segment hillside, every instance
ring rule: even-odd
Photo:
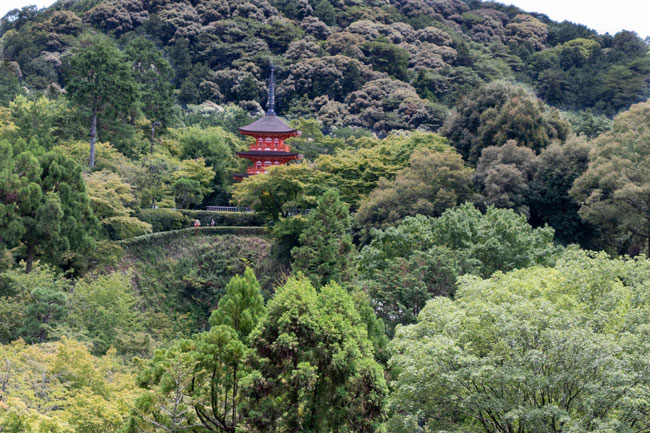
[[[8,13],[0,26],[0,433],[569,433],[643,433],[650,427],[650,58],[647,42],[629,32],[601,36],[581,24],[561,23],[499,3],[462,0],[61,0],[43,11],[28,7]],[[265,111],[273,69],[277,74],[275,111]]]
[[[393,129],[438,129],[460,96],[484,83],[499,79],[528,84],[543,101],[562,110],[583,111],[611,116],[648,96],[650,65],[645,43],[631,32],[602,36],[580,24],[554,22],[543,15],[534,15],[498,3],[456,0],[308,1],[154,1],[136,0],[76,1],[62,0],[44,11],[26,8],[8,13],[0,29],[6,70],[20,78],[20,84],[37,91],[59,91],[65,87],[69,56],[90,32],[103,32],[123,47],[139,36],[152,40],[172,65],[176,101],[182,106],[209,102],[222,105],[234,102],[254,115],[265,102],[269,61],[273,61],[278,71],[278,111],[288,117],[314,117],[321,121],[325,129],[353,126],[384,134]],[[16,91],[13,80],[5,75],[5,95]]]

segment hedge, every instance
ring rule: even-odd
[[[190,220],[190,223],[197,219],[200,221],[202,226],[206,226],[210,225],[211,221],[215,220],[215,226],[236,226],[255,227],[264,225],[264,221],[258,214],[251,212],[228,212],[218,211],[196,210],[179,210],[184,216]]]
[[[267,231],[265,227],[233,227],[224,226],[220,227],[204,227],[194,228],[194,227],[177,230],[161,232],[140,236],[118,242],[125,248],[135,247],[146,244],[158,243],[163,242],[167,243],[177,239],[192,236],[205,236],[228,235],[261,237],[266,235]]]
[[[141,220],[151,224],[153,232],[164,232],[181,229],[190,225],[186,217],[182,213],[172,209],[139,209],[136,216]]]
[[[194,225],[194,221],[198,219],[203,227],[210,226],[211,221],[215,220],[215,226],[242,227],[259,227],[264,225],[264,221],[257,214],[250,212],[245,213],[198,210],[151,209],[139,209],[137,216],[139,219],[152,225],[153,232],[165,232],[190,227]]]

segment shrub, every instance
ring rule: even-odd
[[[138,212],[137,217],[141,220],[151,224],[154,233],[158,232],[176,230],[180,229],[188,225],[190,223],[182,213],[171,209],[140,209]]]

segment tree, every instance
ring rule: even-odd
[[[214,190],[212,198],[218,202],[222,202],[226,200],[226,185],[229,180],[229,170],[236,165],[234,154],[234,150],[238,148],[239,144],[238,139],[232,134],[227,132],[219,127],[211,127],[203,129],[196,127],[190,127],[176,130],[178,141],[180,145],[180,157],[184,160],[202,158],[205,160],[205,165],[211,167],[214,174],[211,183],[210,188]]]
[[[484,148],[478,161],[475,174],[473,180],[477,190],[481,196],[480,200],[483,204],[503,208],[509,208],[526,215],[530,215],[531,184],[537,168],[537,158],[534,152],[529,148],[518,146],[514,140],[510,140],[501,147],[491,146]]]
[[[60,341],[41,344],[27,344],[20,339],[10,344],[0,346],[0,357],[3,361],[3,369],[0,375],[0,397],[3,409],[0,413],[0,425],[4,431],[19,433],[72,431],[82,433],[118,431],[126,419],[135,396],[134,378],[129,368],[120,361],[112,350],[101,358],[90,354],[86,344],[64,337]]]
[[[407,77],[407,70],[409,59],[409,54],[407,50],[393,44],[378,40],[365,43],[362,48],[369,61],[373,64],[375,70],[384,72],[400,80],[405,80]]]
[[[580,205],[580,214],[585,220],[602,228],[609,244],[614,245],[627,237],[633,236],[640,242],[647,243],[647,250],[650,254],[650,185],[650,126],[650,102],[632,106],[629,111],[623,113],[615,118],[612,130],[603,134],[596,139],[589,155],[589,164],[587,170],[575,180],[571,193]]]
[[[181,177],[174,182],[172,188],[176,201],[177,206],[181,209],[186,209],[189,205],[198,204],[203,200],[203,195],[201,191],[201,186],[198,181]]]
[[[152,155],[155,141],[155,127],[166,128],[172,118],[174,105],[172,79],[174,74],[171,66],[151,41],[140,37],[130,41],[125,50],[125,57],[131,61],[131,67],[135,79],[139,86],[139,96],[142,112],[151,123],[150,151]]]
[[[3,306],[0,310],[0,342],[5,344],[16,339],[21,338],[30,343],[41,343],[56,339],[65,331],[68,312],[68,300],[70,289],[70,283],[63,278],[53,268],[46,265],[37,265],[30,274],[26,274],[16,269],[3,272],[2,283],[0,287],[0,294]]]
[[[259,285],[252,270],[247,268],[242,277],[238,275],[232,278],[226,287],[226,291],[210,318],[211,330],[196,335],[190,339],[180,340],[170,348],[158,350],[148,367],[141,372],[139,380],[141,386],[153,387],[154,392],[143,395],[139,410],[134,419],[135,423],[150,423],[167,431],[184,431],[191,426],[201,426],[208,431],[235,433],[242,419],[239,409],[242,404],[242,397],[239,391],[240,378],[246,377],[250,370],[244,362],[249,351],[250,333],[264,316],[265,308]],[[173,410],[165,412],[170,400]],[[191,405],[192,411],[186,410]]]
[[[489,207],[484,215],[472,205],[468,203],[447,211],[437,218],[431,218],[421,215],[407,218],[398,226],[372,232],[373,239],[359,254],[358,278],[360,286],[367,290],[379,317],[386,321],[390,335],[396,325],[412,323],[428,300],[436,296],[453,296],[456,291],[457,278],[464,274],[479,275],[486,278],[498,271],[505,271],[540,264],[552,264],[554,260],[553,230],[548,227],[535,229],[528,224],[525,217],[510,210]]]
[[[0,152],[3,156],[0,178],[0,194],[3,198],[2,203],[2,220],[0,220],[0,238],[4,248],[12,248],[21,244],[24,248],[25,269],[28,274],[31,270],[34,261],[38,256],[55,265],[74,266],[76,260],[94,248],[97,225],[97,221],[92,212],[81,173],[81,167],[58,151],[50,151],[37,158],[30,152],[23,152],[15,156],[8,142],[0,143]]]
[[[475,165],[483,149],[488,146],[499,146],[511,139],[516,140],[519,145],[531,148],[538,153],[555,139],[564,141],[570,129],[569,123],[561,117],[558,111],[547,106],[532,94],[521,87],[501,82],[493,82],[477,89],[457,103],[456,110],[448,119],[443,128],[443,133],[469,164]]]
[[[565,244],[578,243],[585,248],[594,249],[597,244],[596,240],[597,235],[596,228],[588,222],[583,220],[578,213],[580,206],[570,192],[575,180],[587,170],[591,145],[581,138],[569,138],[565,144],[552,144],[543,151],[537,159],[537,169],[530,185],[530,220],[533,225],[549,224],[555,231],[555,240]]]
[[[367,326],[356,309],[354,301],[348,293],[336,284],[326,285],[318,294],[307,278],[290,279],[269,302],[266,317],[252,333],[251,342],[255,355],[251,359],[253,370],[242,383],[246,397],[245,416],[247,428],[252,432],[271,431],[297,432],[301,431],[324,432],[336,431],[375,432],[384,417],[384,400],[388,392],[382,368],[373,358],[373,348],[367,334]]]
[[[108,39],[96,38],[84,42],[83,50],[77,52],[71,57],[66,89],[72,101],[78,104],[82,110],[89,112],[91,118],[89,167],[93,168],[95,164],[95,144],[97,137],[97,121],[100,114],[117,116],[121,113],[127,112],[136,101],[137,85],[130,68],[120,51]]]
[[[306,219],[305,228],[299,236],[300,246],[295,248],[291,251],[294,260],[293,265],[294,271],[301,271],[310,278],[315,287],[321,287],[332,281],[340,283],[349,277],[350,264],[354,250],[350,234],[350,218],[347,205],[341,201],[338,193],[334,190],[328,190],[319,198],[317,208],[311,211]]]
[[[150,353],[148,338],[137,334],[142,329],[136,311],[136,299],[131,284],[131,274],[114,273],[107,276],[101,276],[92,281],[78,281],[70,298],[71,304],[69,315],[69,319],[72,326],[81,330],[80,334],[93,342],[92,353],[96,355],[103,355],[112,347],[116,348],[119,353]]]
[[[315,202],[315,191],[310,187],[315,184],[312,180],[314,176],[313,172],[307,164],[289,164],[275,167],[270,167],[264,176],[252,176],[245,179],[234,186],[233,195],[233,201],[240,206],[247,206],[262,214],[264,218],[274,223],[283,218],[289,217],[291,213],[300,212],[311,207]]]
[[[645,338],[649,300],[642,283],[650,270],[646,260],[611,260],[604,254],[592,254],[572,249],[552,268],[535,267],[496,275],[486,281],[476,277],[463,278],[454,300],[440,297],[430,301],[419,316],[417,324],[399,328],[392,344],[393,355],[391,362],[398,373],[395,390],[390,402],[392,416],[388,424],[389,432],[452,431],[493,433],[508,431],[527,433],[562,431],[633,432],[649,423],[645,398],[638,398],[649,390],[650,384],[645,373],[650,348]]]
[[[392,182],[385,179],[380,181],[377,187],[360,206],[357,215],[357,223],[367,231],[370,227],[383,228],[397,224],[402,221],[404,217],[421,214],[432,216],[439,216],[448,208],[453,207],[473,198],[471,179],[473,172],[472,168],[465,167],[461,157],[455,152],[447,148],[443,152],[432,149],[425,149],[414,152],[410,157],[409,166],[400,171]]]

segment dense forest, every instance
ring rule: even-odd
[[[630,31],[602,35],[581,24],[551,21],[547,16],[493,2],[474,0],[60,0],[48,8],[23,7],[0,19],[0,433],[298,433],[446,433],[641,433],[650,431],[650,133],[650,56],[648,43]],[[276,112],[303,134],[286,141],[303,158],[236,183],[232,175],[246,170],[248,161],[235,156],[251,143],[237,129],[263,116],[272,64],[277,78]],[[206,211],[217,204],[251,208],[252,212]]]

